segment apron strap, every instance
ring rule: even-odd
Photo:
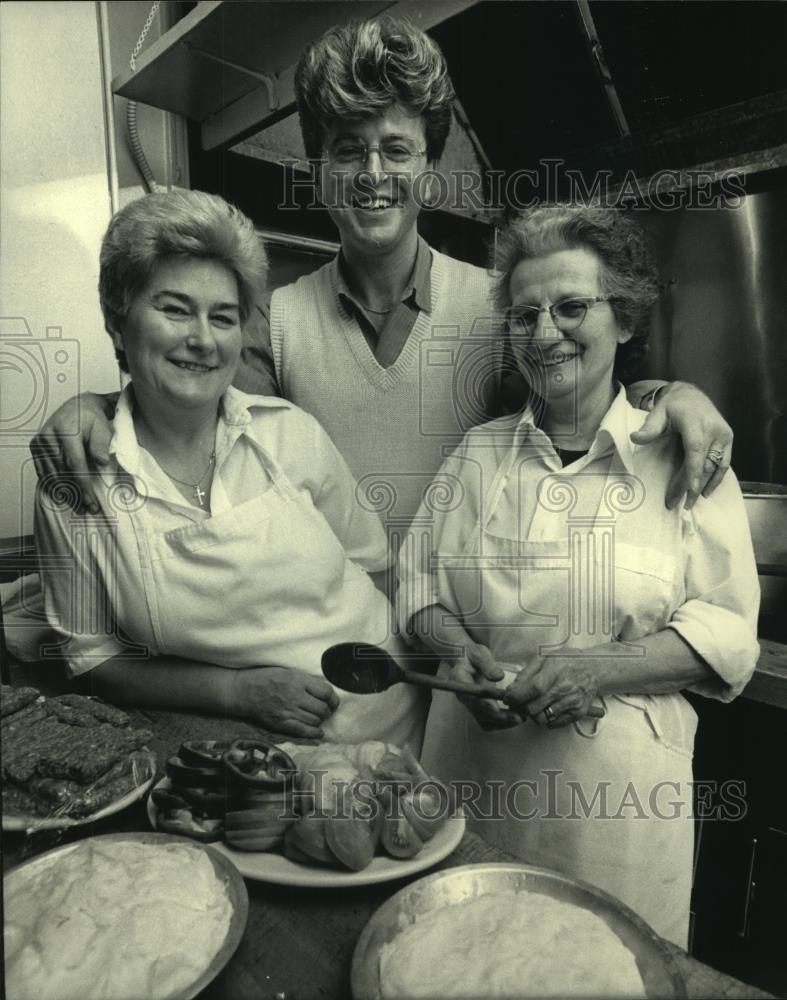
[[[528,432],[517,428],[514,435],[514,439],[507,455],[496,471],[489,488],[484,495],[481,522],[481,529],[486,530],[509,480],[514,463],[521,451],[522,443]],[[629,474],[616,449],[613,449],[609,466],[605,474],[605,484],[600,493],[599,502],[596,512],[597,518],[600,509],[604,503],[610,480],[616,477],[628,478]],[[560,475],[562,470],[545,473],[546,477]]]
[[[284,498],[291,499],[296,496],[296,491],[291,481],[282,467],[274,456],[259,441],[256,436],[248,435],[261,458],[262,464],[270,477],[273,489]]]
[[[608,712],[608,705],[604,696],[599,695],[597,700],[601,702],[601,704],[605,711],[605,716],[601,718],[585,718],[576,720],[573,724],[573,728],[578,735],[587,739],[595,739],[599,734]]]
[[[514,432],[514,438],[508,453],[497,469],[490,485],[483,497],[483,504],[481,513],[480,526],[482,531],[486,529],[499,503],[500,499],[509,479],[514,462],[521,450],[522,440],[527,435],[518,428]]]

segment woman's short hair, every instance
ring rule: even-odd
[[[218,196],[203,192],[177,189],[169,192],[152,193],[129,203],[112,218],[102,242],[100,255],[99,295],[106,328],[110,335],[121,330],[134,298],[143,289],[160,263],[169,258],[193,258],[216,261],[230,269],[237,278],[241,324],[246,322],[265,287],[268,266],[265,248],[251,221],[241,211]],[[121,370],[129,372],[124,351],[115,349]]]
[[[295,87],[302,134],[307,156],[314,161],[322,156],[325,131],[338,121],[350,118],[366,118],[383,114],[395,105],[401,105],[410,113],[423,116],[427,159],[434,162],[442,155],[450,128],[454,93],[443,54],[431,38],[406,20],[383,16],[373,20],[356,20],[330,29],[303,53],[295,74]]]
[[[514,219],[498,234],[495,267],[500,273],[494,292],[495,303],[502,312],[510,306],[510,280],[513,270],[521,261],[540,257],[563,250],[583,248],[593,252],[601,261],[602,293],[612,297],[611,306],[619,326],[633,335],[616,349],[614,374],[624,380],[637,370],[646,356],[652,308],[658,297],[658,275],[653,255],[641,227],[631,216],[612,208],[570,205],[543,205],[526,211]]]

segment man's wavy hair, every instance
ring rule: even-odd
[[[601,263],[602,293],[613,298],[610,304],[619,326],[633,335],[628,341],[618,346],[615,358],[614,375],[623,382],[638,370],[647,353],[651,313],[659,294],[658,275],[653,255],[642,228],[632,217],[616,209],[559,204],[541,206],[525,211],[510,222],[498,235],[495,268],[500,274],[494,290],[495,305],[504,313],[511,305],[510,280],[512,272],[521,261],[540,257],[566,249],[587,249],[596,255]]]
[[[148,282],[159,264],[167,258],[213,260],[229,268],[238,281],[240,324],[245,324],[265,289],[268,267],[265,247],[252,222],[240,210],[217,195],[199,191],[176,189],[171,191],[151,193],[129,203],[112,218],[102,242],[100,254],[99,290],[100,303],[108,333],[121,332],[133,300]],[[121,371],[129,372],[125,352],[116,348],[116,355]]]
[[[303,53],[295,74],[295,90],[302,134],[307,156],[314,161],[321,158],[326,130],[338,122],[350,118],[366,118],[382,114],[398,104],[411,113],[423,116],[427,159],[435,162],[442,155],[450,129],[454,94],[443,53],[431,38],[406,20],[382,17],[374,20],[356,20],[329,30]]]

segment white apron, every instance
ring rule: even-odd
[[[379,644],[395,655],[404,651],[402,640],[392,633],[391,607],[363,569],[352,561],[306,490],[297,491],[277,461],[261,447],[260,453],[273,484],[267,492],[209,518],[161,534],[144,527],[144,511],[135,526],[152,633],[159,652],[240,668],[270,665],[296,667],[321,677],[321,654],[329,645],[346,641]],[[339,690],[340,706],[323,726],[327,740],[353,742],[377,738],[420,750],[425,712],[416,688],[399,684],[380,695],[356,695]]]
[[[681,695],[602,698],[607,717],[553,730],[528,722],[508,730],[484,732],[452,694],[435,691],[425,734],[423,766],[447,780],[469,782],[465,792],[476,833],[529,863],[557,869],[601,887],[627,903],[664,936],[685,947],[688,929],[693,841],[691,810],[691,762],[696,715]],[[477,525],[463,554],[445,568],[462,616],[473,638],[489,646],[496,658],[516,665],[531,661],[544,646],[588,648],[620,636],[628,642],[664,627],[677,602],[673,558],[626,539],[624,514],[609,519],[599,508],[569,524],[563,539],[522,542],[511,525],[511,538],[488,530],[512,467],[504,461],[484,499],[484,523]],[[621,464],[608,474],[604,497],[614,482],[628,476]],[[626,634],[633,609],[641,630],[638,635]],[[553,476],[555,483],[570,484],[573,477]],[[614,533],[614,547],[603,541]],[[613,559],[614,575],[605,571]],[[581,486],[582,473],[573,478]]]

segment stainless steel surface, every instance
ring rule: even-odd
[[[760,637],[783,642],[787,641],[787,488],[765,483],[743,483],[741,485],[760,577],[761,597],[759,629]]]
[[[738,208],[685,208],[673,211],[652,209],[636,215],[653,238],[665,290],[655,315],[650,343],[649,369],[653,376],[691,381],[708,393],[736,432],[732,464],[739,479],[775,483],[787,483],[787,282],[784,275],[787,256],[787,186],[743,197]]]
[[[381,946],[393,940],[402,929],[428,913],[472,899],[502,892],[522,893],[522,904],[526,905],[527,893],[537,893],[574,904],[599,915],[634,955],[648,997],[681,998],[687,996],[683,980],[665,944],[644,921],[617,900],[592,886],[553,872],[525,865],[497,863],[463,866],[427,876],[401,890],[376,911],[362,932],[353,955],[351,978],[353,1000],[379,1000],[381,993],[379,978],[379,954]],[[561,957],[570,961],[570,951],[563,940],[559,945]],[[522,997],[526,996],[524,983]]]
[[[330,27],[360,16],[357,0],[302,0],[296,5],[290,0],[247,0],[243,3],[206,0],[187,13],[176,25],[141,53],[134,71],[125,71],[112,80],[112,90],[118,95],[186,116],[202,124],[203,148],[210,149],[268,125],[294,110],[294,73],[303,48]],[[409,17],[425,31],[475,4],[477,0],[364,0],[362,15],[369,18],[385,13],[398,17]]]
[[[750,483],[745,481],[740,484],[758,566],[772,566],[775,574],[779,568],[787,571],[787,487],[765,483]]]
[[[357,5],[349,0],[319,3],[298,3],[296,11],[288,1],[238,3],[209,1],[200,3],[159,39],[140,53],[135,71],[123,72],[112,81],[113,91],[121,96],[203,121],[260,88],[249,70],[264,74],[276,81],[275,108],[265,109],[270,113],[294,101],[291,68],[306,45],[333,24],[342,23],[357,13]],[[391,6],[390,0],[369,0],[369,17]],[[243,67],[235,70],[231,65],[217,66],[208,57],[217,57]]]

